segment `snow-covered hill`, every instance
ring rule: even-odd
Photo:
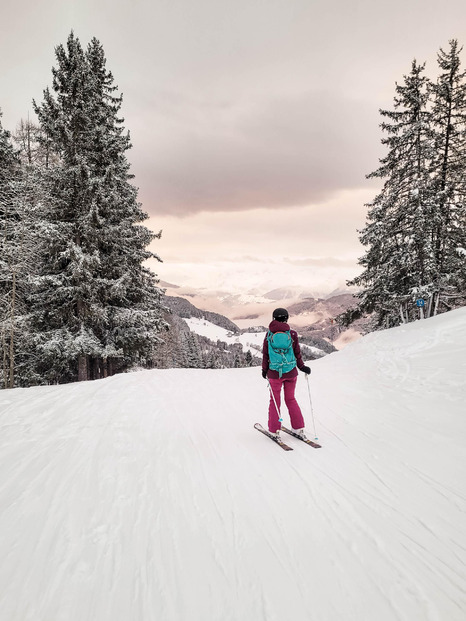
[[[217,370],[157,370],[117,376],[96,382],[5,391],[0,396],[0,618],[9,621],[462,621],[466,618],[466,388],[466,308],[439,317],[368,336],[340,351],[312,363],[311,385],[317,433],[324,448],[316,451],[290,437],[294,451],[286,453],[252,428],[256,420],[266,424],[267,389],[258,369]],[[301,374],[296,391],[308,424],[312,428],[306,383]]]
[[[185,319],[190,318],[205,319],[213,324],[231,332],[239,332],[239,327],[226,317],[218,313],[198,309],[186,299],[175,296],[165,296],[164,300],[164,304],[170,309],[173,314]]]
[[[265,332],[258,332],[238,334],[233,333],[204,319],[194,317],[185,319],[185,321],[191,331],[208,338],[215,343],[218,340],[231,344],[237,343],[241,345],[244,352],[250,351],[253,356],[262,359],[262,346]]]
[[[250,351],[253,357],[260,361],[262,360],[262,348],[264,339],[266,335],[266,330],[257,328],[258,331],[249,331],[238,334],[234,334],[229,331],[206,320],[193,317],[184,320],[191,331],[199,335],[204,336],[215,342],[219,340],[230,345],[235,344],[240,344],[244,353]],[[301,339],[301,348],[303,355],[307,352],[312,359],[321,357],[326,355],[326,352],[321,349],[305,344]]]

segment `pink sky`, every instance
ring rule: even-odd
[[[124,126],[131,131],[133,147],[129,155],[144,208],[150,215],[149,227],[165,232],[154,248],[165,262],[154,267],[163,280],[186,286],[244,291],[298,283],[322,294],[341,286],[358,272],[357,258],[363,254],[356,231],[365,224],[365,203],[372,199],[378,187],[364,177],[377,167],[382,152],[378,110],[391,105],[396,81],[402,81],[414,57],[427,63],[427,74],[436,76],[436,51],[454,37],[466,43],[466,3],[462,0],[393,0],[389,3],[366,0],[273,0],[237,0],[233,3],[216,0],[42,0],[3,0],[0,27],[0,101],[4,126],[12,131],[21,118],[33,117],[31,99],[41,100],[42,90],[51,84],[55,45],[65,42],[72,28],[85,46],[96,35],[105,48],[108,64],[123,95]]]
[[[163,265],[155,265],[155,271],[165,276],[165,280],[202,289],[210,287],[216,290],[234,292],[257,290],[267,291],[282,286],[302,286],[319,295],[323,295],[339,287],[357,271],[356,262],[361,253],[361,247],[354,229],[355,224],[360,227],[364,226],[365,212],[364,203],[372,197],[373,189],[340,191],[327,200],[308,206],[221,212],[200,212],[181,218],[164,214],[151,218],[151,225],[163,228],[162,238],[153,244],[163,259]]]

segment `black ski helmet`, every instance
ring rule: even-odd
[[[278,308],[273,311],[273,319],[274,319],[281,322],[287,322],[288,320],[289,315],[287,310],[283,308]]]

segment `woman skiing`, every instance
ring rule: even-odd
[[[297,369],[310,375],[311,369],[303,363],[297,333],[289,327],[287,323],[289,315],[286,309],[278,308],[273,311],[273,319],[269,326],[268,332],[264,340],[263,348],[262,377],[268,379],[271,393],[268,416],[268,429],[278,438],[281,426],[279,416],[281,389],[283,385],[285,403],[288,409],[293,430],[298,433],[304,435],[304,420],[299,406],[295,397],[295,390],[297,379]]]

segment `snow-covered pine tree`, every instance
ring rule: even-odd
[[[431,195],[429,169],[432,152],[432,132],[428,107],[428,79],[423,75],[424,67],[413,60],[410,74],[404,77],[404,84],[397,84],[393,110],[380,110],[384,120],[380,126],[387,135],[382,141],[388,148],[388,154],[380,160],[381,166],[367,177],[385,179],[382,190],[369,205],[366,227],[360,233],[360,241],[369,248],[359,262],[365,269],[360,275],[347,284],[362,287],[358,295],[360,301],[358,306],[359,312],[374,314],[377,326],[388,326],[407,321],[416,313],[415,298],[429,292],[432,280],[431,265],[431,238],[425,235],[430,226],[431,210]]]
[[[29,362],[28,347],[30,343],[30,332],[29,309],[31,282],[40,258],[38,248],[40,224],[37,220],[34,209],[37,199],[35,185],[27,167],[21,167],[20,153],[13,148],[9,134],[3,130],[0,122],[0,335],[0,346],[2,365],[2,386],[11,388],[17,385],[24,385],[24,368]]]
[[[34,104],[44,136],[59,162],[50,164],[52,208],[49,214],[48,258],[37,281],[35,325],[42,372],[48,381],[68,381],[102,377],[137,364],[146,364],[159,340],[158,333],[165,325],[161,315],[161,291],[157,286],[156,276],[142,265],[150,257],[159,258],[145,248],[156,236],[140,223],[147,218],[137,200],[137,189],[132,185],[126,151],[132,146],[119,115],[122,97],[116,97],[112,74],[106,70],[106,61],[102,45],[94,38],[85,52],[72,32],[65,46],[56,47],[57,68],[53,68],[53,94],[47,87],[42,104]]]
[[[186,364],[187,368],[202,368],[203,366],[202,353],[198,337],[196,333],[190,331],[186,336],[185,342],[186,360]]]
[[[17,181],[19,170],[19,159],[12,146],[9,132],[3,129],[1,120],[2,114],[0,110],[0,336],[1,370],[0,386],[4,388],[13,387],[14,379],[14,348],[17,282],[15,229],[18,219],[16,204],[15,182]]]
[[[123,351],[123,357],[114,361],[125,367],[135,363],[144,365],[150,361],[155,346],[160,340],[157,334],[168,326],[162,317],[161,308],[162,290],[157,287],[157,279],[153,273],[142,264],[149,258],[161,259],[158,255],[145,249],[154,239],[160,238],[161,232],[155,234],[141,224],[148,217],[137,201],[137,189],[129,182],[133,178],[125,152],[131,148],[129,133],[125,133],[120,112],[123,97],[114,95],[116,89],[112,74],[106,70],[106,61],[103,48],[95,37],[88,47],[87,58],[97,91],[95,96],[97,126],[94,141],[94,200],[93,211],[95,242],[100,254],[100,269],[105,279],[105,286],[103,305],[106,317],[105,324],[97,332],[100,341],[108,351]]]
[[[53,200],[50,189],[53,172],[48,165],[54,159],[47,142],[42,135],[39,127],[29,121],[22,120],[12,137],[16,147],[21,166],[20,177],[16,184],[16,210],[19,216],[16,223],[14,233],[17,251],[18,281],[17,289],[18,299],[18,309],[23,312],[16,316],[17,328],[15,342],[15,385],[28,386],[43,383],[44,379],[40,373],[40,358],[36,345],[36,335],[33,330],[36,301],[34,295],[37,277],[42,272],[42,267],[48,260],[48,243]]]
[[[464,305],[466,300],[466,118],[466,72],[461,70],[460,49],[457,40],[451,40],[447,51],[440,49],[438,56],[438,64],[441,72],[436,83],[432,85],[433,102],[432,111],[432,126],[434,130],[434,155],[431,166],[433,200],[431,236],[433,251],[432,264],[434,292],[434,312]]]
[[[219,352],[212,348],[208,355],[206,362],[206,368],[211,369],[217,369],[222,368],[221,358]]]

